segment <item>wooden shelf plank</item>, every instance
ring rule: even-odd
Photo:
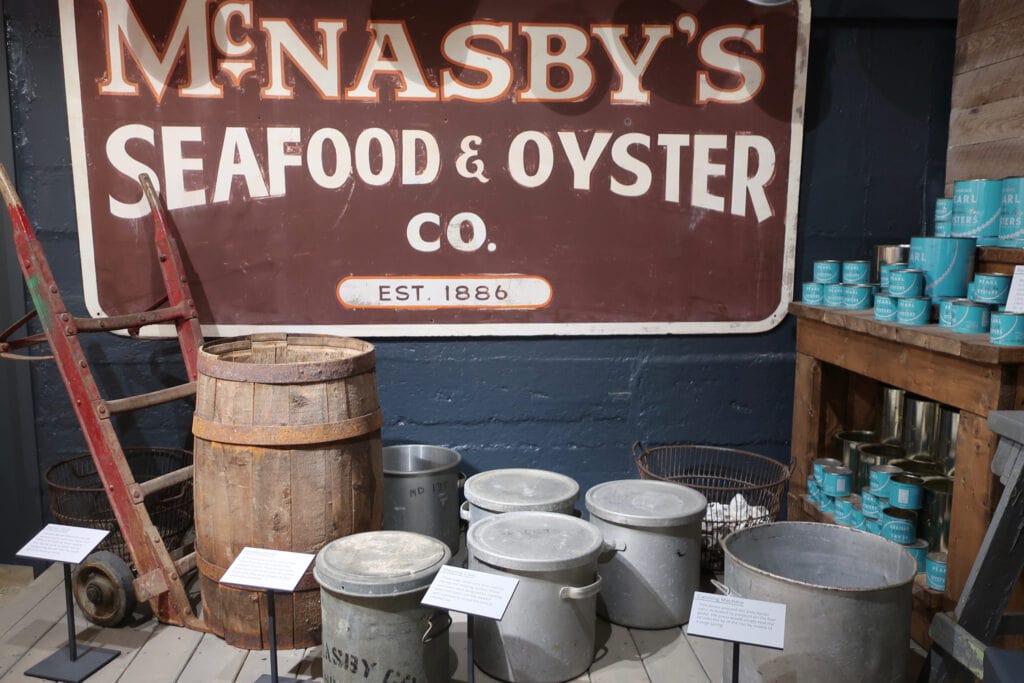
[[[980,362],[893,340],[833,324],[835,313],[831,313],[821,321],[808,316],[798,319],[797,352],[815,358],[824,363],[895,386],[971,413],[986,415],[993,409],[1017,409],[1011,389],[1016,375],[1015,369],[1007,366]],[[812,454],[795,453],[801,458]],[[849,317],[844,317],[843,322],[849,323]]]
[[[968,335],[956,333],[934,324],[925,326],[908,326],[874,320],[872,311],[854,311],[792,303],[789,308],[790,313],[801,319],[819,321],[838,328],[862,333],[878,339],[895,342],[910,347],[935,352],[984,364],[1024,364],[1024,347],[1004,347],[990,344],[987,334]],[[990,257],[1003,252],[1015,252],[1024,250],[1006,249],[986,250]],[[1024,265],[1024,254],[1020,254],[1021,262]]]

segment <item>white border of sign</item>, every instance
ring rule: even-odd
[[[787,204],[783,258],[783,274],[779,306],[768,318],[751,322],[556,323],[392,324],[350,325],[256,325],[210,324],[201,326],[205,337],[225,337],[267,332],[319,333],[367,337],[424,337],[646,335],[683,335],[756,333],[771,330],[784,320],[793,296],[797,219],[803,135],[803,122],[811,13],[810,0],[797,0],[798,16]],[[59,0],[61,40],[64,64],[69,132],[85,303],[90,315],[96,318],[107,317],[99,305],[94,253],[82,107],[77,54],[76,26],[74,19],[74,0]],[[139,333],[145,337],[175,337],[175,329],[168,324],[143,327]]]

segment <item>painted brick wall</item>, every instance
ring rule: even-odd
[[[463,452],[467,472],[504,466],[545,467],[577,477],[584,489],[605,479],[636,476],[630,453],[631,443],[697,442],[745,448],[787,461],[792,399],[794,326],[789,320],[771,333],[743,337],[605,338],[378,341],[378,377],[387,441],[447,444]],[[954,37],[952,20],[815,19],[812,32],[797,267],[798,282],[809,274],[812,258],[866,256],[871,245],[919,235],[942,182]],[[8,0],[5,4],[18,183],[28,213],[32,217],[63,292],[74,311],[83,312],[78,247],[74,216],[56,0]],[[93,334],[86,346],[109,397],[153,389],[184,379],[173,346],[160,342],[136,342]],[[36,364],[33,375],[40,468],[83,450],[83,442],[59,378],[51,366]],[[140,413],[119,423],[125,444],[187,446],[190,411],[182,405]]]

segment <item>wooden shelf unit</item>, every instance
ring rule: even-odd
[[[797,318],[796,367],[792,444],[792,474],[788,510],[790,520],[825,521],[825,516],[806,502],[806,483],[816,457],[839,457],[839,445],[832,436],[842,429],[879,428],[881,384],[891,385],[956,408],[960,414],[950,532],[946,600],[915,599],[913,629],[916,642],[928,644],[927,630],[932,614],[939,608],[952,608],[963,588],[1002,490],[990,469],[998,438],[987,429],[987,416],[991,410],[1020,410],[1024,404],[1024,348],[1001,347],[990,344],[986,335],[960,335],[933,325],[912,327],[874,321],[872,311],[847,311],[793,303],[789,310]],[[1019,585],[1010,608],[1024,608],[1024,593]]]

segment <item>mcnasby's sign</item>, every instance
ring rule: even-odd
[[[400,1],[290,0],[60,0],[63,53],[87,307],[94,316],[143,310],[159,298],[162,289],[151,243],[152,218],[137,179],[150,174],[161,192],[180,240],[207,336],[265,330],[310,330],[367,336],[693,333],[761,331],[777,324],[791,295],[809,10],[806,0],[768,8],[743,0]]]

